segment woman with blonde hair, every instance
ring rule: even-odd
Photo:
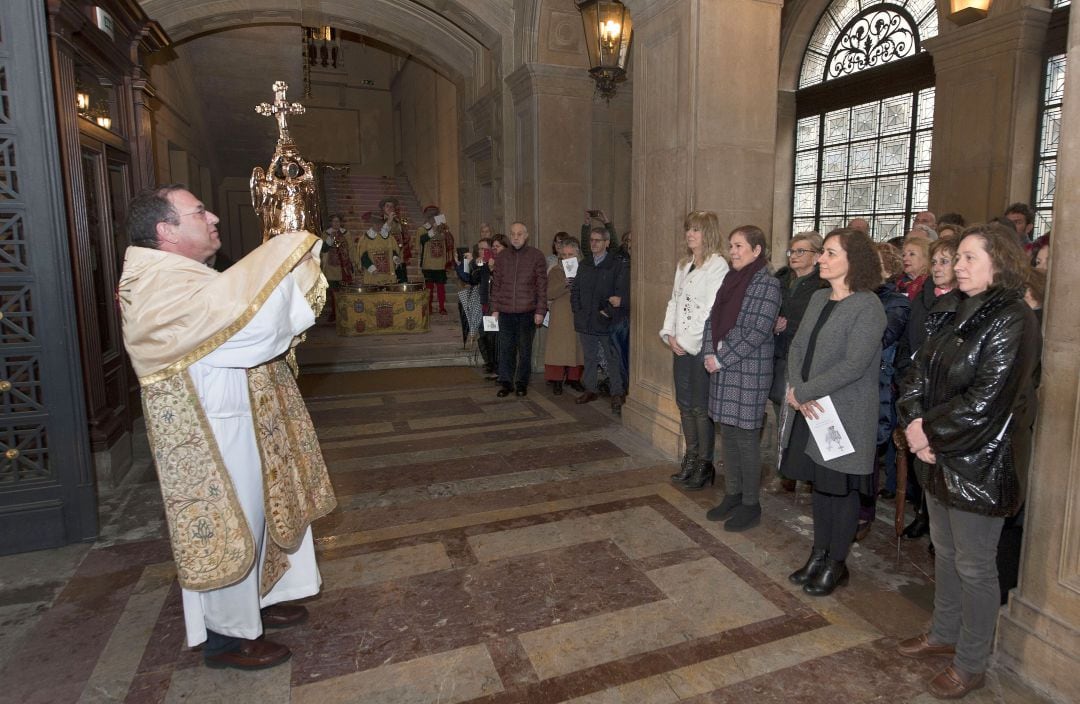
[[[930,259],[929,250],[930,240],[922,237],[908,236],[904,241],[902,248],[903,273],[896,279],[895,283],[898,291],[906,295],[910,301],[915,299],[921,291],[929,275],[929,263]]]
[[[673,287],[660,336],[673,353],[673,371],[676,402],[679,408],[685,449],[680,471],[672,476],[673,481],[689,490],[701,490],[714,474],[713,459],[715,428],[709,416],[708,401],[709,376],[705,369],[702,348],[703,333],[716,293],[729,269],[722,252],[722,242],[718,217],[712,211],[692,211],[685,218],[683,227],[686,245],[686,255],[677,265]]]

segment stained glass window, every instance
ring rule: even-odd
[[[796,126],[793,213],[793,233],[810,230],[826,233],[859,216],[868,220],[873,238],[883,241],[906,233],[914,213],[927,208],[932,144],[934,93],[932,74],[927,76],[924,88],[891,95],[884,89],[871,99],[856,104],[841,88],[830,92],[825,102],[839,106],[810,116],[801,112]],[[814,86],[841,76],[913,57],[921,50],[921,40],[937,33],[937,16],[933,0],[911,0],[882,3],[865,0],[834,0],[820,19],[807,50],[800,87]]]
[[[921,41],[937,35],[937,16],[935,0],[893,0],[889,2],[878,0],[834,0],[822,15],[807,47],[800,76],[799,88],[804,88],[912,56],[922,51]]]
[[[1058,54],[1048,58],[1046,62],[1039,137],[1036,156],[1034,194],[1032,203],[1036,216],[1033,234],[1037,237],[1047,232],[1051,227],[1053,203],[1056,186],[1056,177],[1057,155],[1060,137],[1062,101],[1063,97],[1066,66],[1066,54]]]

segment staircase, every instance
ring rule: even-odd
[[[328,171],[323,173],[322,180],[326,209],[323,215],[324,225],[328,226],[332,215],[341,214],[344,226],[352,233],[359,235],[375,224],[363,218],[366,213],[379,213],[379,200],[389,196],[397,197],[399,203],[398,214],[408,220],[408,233],[412,240],[412,259],[408,265],[409,281],[422,281],[422,275],[419,269],[419,243],[415,235],[416,230],[424,220],[421,205],[406,177],[394,177],[344,174],[338,172]]]

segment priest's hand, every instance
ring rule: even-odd
[[[540,314],[536,313],[538,314],[534,314],[534,324],[537,326],[541,326],[545,316]]]

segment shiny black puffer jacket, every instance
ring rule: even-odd
[[[901,384],[896,406],[902,427],[921,417],[924,431],[937,458],[935,466],[918,463],[921,484],[944,504],[977,513],[996,516],[1012,515],[1020,506],[1025,477],[1018,475],[1017,469],[1026,466],[1026,458],[1014,458],[1011,434],[1023,425],[1009,420],[1034,400],[1033,373],[1039,352],[1039,329],[1035,317],[1018,292],[993,287],[978,296],[945,302],[944,309],[931,311],[930,322],[936,329],[919,349]],[[993,463],[1011,475],[1006,482],[990,485],[985,478]]]

